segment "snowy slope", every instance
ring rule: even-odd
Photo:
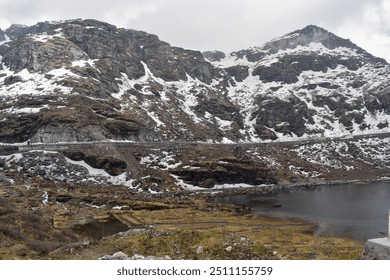
[[[320,28],[314,26],[310,26],[274,40],[260,47],[256,47],[224,55],[220,55],[221,59],[209,59],[215,66],[227,70],[239,66],[247,68],[247,77],[241,81],[235,80],[227,89],[227,93],[231,101],[241,107],[241,113],[245,122],[245,131],[249,133],[248,140],[257,140],[267,138],[280,140],[301,137],[308,137],[335,136],[355,134],[375,133],[389,131],[390,116],[388,94],[390,90],[388,79],[390,73],[388,64],[383,60],[372,56],[349,41],[338,37]]]
[[[34,142],[57,142],[102,140],[106,139],[126,141],[190,141],[223,143],[250,142],[385,132],[389,131],[390,115],[390,97],[389,66],[384,60],[374,57],[348,40],[339,37],[319,27],[309,26],[276,39],[261,46],[226,54],[219,52],[206,52],[203,57],[200,52],[173,47],[159,40],[157,36],[138,31],[121,29],[109,24],[91,20],[68,21],[39,23],[31,27],[14,25],[7,29],[0,45],[0,142],[23,142],[30,139]]]

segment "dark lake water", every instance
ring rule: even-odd
[[[239,204],[242,203],[252,208],[255,215],[258,214],[274,217],[289,218],[297,218],[317,223],[319,226],[316,235],[333,236],[344,236],[363,241],[367,239],[383,237],[387,236],[388,226],[388,218],[390,206],[390,183],[374,183],[372,184],[356,184],[332,186],[326,186],[316,187],[310,190],[304,189],[288,191],[284,191],[274,196],[265,196],[243,195],[229,198],[231,202]]]

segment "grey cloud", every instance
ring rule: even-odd
[[[109,22],[118,26],[146,31],[157,35],[162,39],[174,45],[188,48],[204,50],[216,49],[231,51],[262,44],[273,38],[303,27],[309,24],[315,24],[323,27],[331,31],[343,30],[344,25],[351,25],[351,21],[355,21],[357,30],[361,23],[359,19],[368,6],[379,6],[384,0],[276,0],[272,1],[254,0],[227,0],[223,1],[213,0],[118,0],[109,1],[93,0],[70,0],[66,1],[50,0],[29,1],[25,0],[0,0],[0,27],[5,28],[12,23],[18,23],[33,24],[38,21],[47,20],[77,18],[93,18]],[[388,32],[390,25],[386,20],[383,28],[377,32]]]

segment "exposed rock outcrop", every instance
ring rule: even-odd
[[[216,185],[233,184],[245,184],[252,185],[273,184],[277,183],[276,179],[273,177],[270,169],[264,166],[255,165],[253,161],[233,159],[221,159],[220,161],[214,162],[208,162],[195,164],[185,169],[177,169],[171,172],[176,175],[177,175],[187,183],[205,188],[211,188]]]
[[[225,53],[224,53],[220,51],[207,51],[202,53],[204,57],[208,60],[212,62],[219,61],[224,58],[226,57]]]

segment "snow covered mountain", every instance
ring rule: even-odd
[[[390,113],[390,98],[389,65],[382,59],[374,57],[352,43],[316,26],[309,26],[260,46],[228,54],[217,52],[200,52],[173,47],[156,36],[144,32],[119,28],[109,24],[93,20],[71,20],[59,22],[45,22],[32,26],[13,25],[5,31],[0,31],[0,142],[56,142],[104,140],[153,141],[254,142],[266,140],[372,133],[389,131]]]
[[[240,107],[240,111],[251,140],[272,139],[296,137],[333,136],[387,131],[389,127],[390,100],[389,75],[389,66],[385,60],[373,56],[349,41],[316,26],[308,26],[302,29],[288,34],[261,46],[228,54],[217,52],[207,52],[203,55],[216,66],[223,69],[232,76],[234,81],[226,88],[229,99]]]

